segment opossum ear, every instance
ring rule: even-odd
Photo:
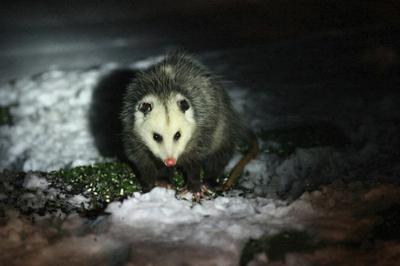
[[[178,103],[178,105],[182,112],[183,112],[187,111],[190,107],[190,106],[187,100],[185,99],[181,100],[179,100]]]
[[[149,113],[152,109],[152,104],[147,102],[143,102],[138,105],[138,110],[143,113],[145,114]]]

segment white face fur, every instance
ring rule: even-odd
[[[171,159],[177,161],[182,153],[184,152],[187,144],[194,132],[195,124],[193,110],[188,101],[183,95],[178,93],[170,95],[165,105],[155,95],[147,95],[140,101],[136,107],[134,131],[138,134],[145,144],[155,156],[159,158],[167,165],[166,161]]]

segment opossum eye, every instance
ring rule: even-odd
[[[153,133],[153,138],[156,142],[161,143],[163,139],[161,135],[157,133]]]
[[[138,109],[140,111],[144,113],[145,114],[149,113],[152,109],[152,105],[151,104],[146,102],[143,102],[139,104]]]
[[[178,141],[180,139],[181,135],[180,131],[177,131],[174,136],[174,138],[173,136],[174,141]]]
[[[190,105],[189,107],[189,104],[187,100],[181,100],[177,102],[179,103],[178,104],[181,110],[182,111],[184,112],[189,109]]]

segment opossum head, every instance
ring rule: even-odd
[[[138,103],[135,110],[135,118],[134,131],[153,154],[164,162],[167,167],[174,167],[178,161],[180,156],[185,150],[188,143],[192,137],[195,129],[195,123],[193,109],[188,99],[179,93],[173,93],[166,99],[161,99],[155,95],[148,95],[142,98]]]

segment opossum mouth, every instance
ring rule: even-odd
[[[174,158],[166,158],[168,159],[164,160],[164,164],[168,167],[174,167],[176,164],[176,159]]]

